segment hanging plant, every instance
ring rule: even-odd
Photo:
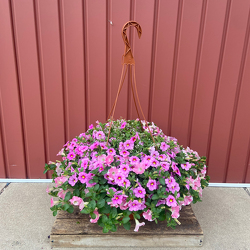
[[[140,226],[144,226],[146,221],[152,221],[156,222],[166,220],[168,226],[174,227],[181,222],[178,221],[179,213],[182,207],[201,200],[202,194],[202,189],[208,185],[209,178],[206,174],[206,158],[199,156],[197,152],[179,145],[176,138],[164,135],[161,129],[152,122],[146,122],[139,100],[137,90],[135,78],[134,59],[126,34],[126,29],[130,26],[136,27],[140,38],[142,29],[138,23],[131,21],[124,25],[122,34],[125,46],[124,60],[121,79],[115,101],[110,113],[111,117],[106,123],[96,122],[97,126],[90,125],[88,130],[75,138],[71,141],[66,143],[58,155],[62,155],[62,161],[52,162],[45,165],[45,173],[49,170],[53,170],[52,178],[55,186],[47,191],[51,196],[59,198],[56,202],[51,197],[51,209],[55,217],[60,209],[73,214],[75,207],[79,208],[81,213],[89,214],[91,223],[96,223],[103,228],[104,233],[117,231],[118,226],[123,225],[125,229],[129,230],[131,225],[129,220],[134,219],[136,223],[134,231],[138,231]],[[139,119],[133,120],[127,120],[121,119],[113,121],[116,105],[128,68],[131,70],[131,88],[136,109]],[[144,119],[140,119],[137,102]],[[144,218],[143,222],[139,221]]]

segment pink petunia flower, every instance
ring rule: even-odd
[[[69,160],[73,160],[75,158],[76,154],[72,151],[68,153],[70,154],[67,155],[67,159]]]
[[[160,165],[159,162],[160,161],[157,161],[154,157],[151,162],[151,166],[154,167],[158,167]]]
[[[114,177],[115,183],[119,185],[120,187],[120,185],[123,186],[123,183],[125,179],[125,176],[121,173],[118,172]]]
[[[95,149],[99,146],[100,143],[99,142],[95,142],[88,148],[93,151]]]
[[[127,197],[123,198],[123,200],[121,204],[120,205],[120,209],[122,210],[126,210],[128,207],[128,203],[126,202],[126,198]]]
[[[146,212],[143,212],[143,216],[146,220],[150,221],[154,221],[152,219],[152,211],[148,209]]]
[[[169,178],[165,179],[165,183],[166,183],[168,187],[172,187],[170,186],[175,183],[175,181],[174,177],[170,176]]]
[[[137,219],[135,219],[136,225],[134,231],[137,232],[138,232],[138,231],[140,227],[140,226],[144,226],[145,224],[145,222],[140,223]]]
[[[115,156],[116,154],[116,152],[114,148],[109,148],[108,150],[107,148],[107,153],[108,155],[112,155]]]
[[[130,201],[128,205],[130,211],[136,211],[140,210],[141,204],[138,200],[133,200],[135,201]]]
[[[185,206],[191,204],[192,200],[193,202],[193,198],[190,194],[189,196],[184,196],[184,204]]]
[[[151,153],[151,156],[155,158],[158,158],[159,156],[159,155],[158,151],[155,151]]]
[[[123,200],[123,196],[121,195],[114,195],[113,199],[112,197],[112,202],[114,205],[119,204],[120,205],[121,204]]]
[[[162,151],[166,151],[170,146],[168,145],[164,142],[162,142],[160,148]]]
[[[69,200],[72,205],[78,206],[83,202],[82,198],[75,196],[74,196]]]
[[[153,158],[150,156],[146,156],[144,159],[144,161],[147,161],[151,166],[152,160]]]
[[[100,216],[98,212],[97,208],[96,208],[93,213],[97,216],[96,217],[95,219],[90,219],[90,222],[93,223],[97,223],[97,221],[98,221]]]
[[[58,177],[54,179],[55,183],[56,183],[55,187],[61,186],[62,184],[68,180],[68,178],[66,177]]]
[[[166,205],[170,207],[176,207],[177,206],[177,202],[174,196],[173,195],[169,195],[166,199]]]
[[[147,182],[147,187],[148,187],[150,191],[152,191],[156,189],[157,189],[157,187],[156,180],[149,179],[148,184]]]
[[[130,153],[126,150],[122,150],[121,152],[120,150],[120,155],[124,157],[127,157]]]
[[[180,188],[179,184],[177,182],[173,182],[172,184],[168,186],[169,189],[174,195],[175,191],[179,192]]]
[[[64,155],[64,148],[63,148],[58,152],[57,156]]]
[[[180,216],[179,211],[180,211],[180,207],[178,206],[174,207],[171,207],[172,212],[171,216],[173,217],[171,218],[176,218],[176,219]]]
[[[89,174],[88,174],[84,172],[80,172],[78,178],[81,183],[85,183],[89,181],[90,179],[90,178]]]
[[[134,143],[129,140],[128,140],[126,141],[125,141],[123,145],[126,151],[127,150],[133,150],[134,146]]]
[[[94,127],[92,123],[89,127],[89,129],[93,129]]]
[[[54,205],[54,201],[52,197],[51,199],[51,207],[55,206]]]
[[[109,179],[114,180],[116,174],[119,172],[117,168],[115,167],[111,167],[108,171],[107,173],[109,177]]]
[[[181,168],[187,171],[193,166],[188,162],[184,163],[186,164],[181,164]]]
[[[108,155],[106,158],[105,164],[106,163],[108,165],[110,165],[114,160],[113,155]]]
[[[122,129],[124,129],[127,123],[125,122],[123,122],[120,127]]]
[[[98,131],[95,136],[96,139],[99,140],[104,140],[105,139],[105,135],[103,131]]]
[[[161,162],[160,164],[165,171],[168,171],[170,167],[170,164],[166,162]]]
[[[145,189],[142,187],[138,187],[133,190],[134,195],[138,198],[144,198],[146,193]]]
[[[171,166],[173,170],[173,172],[180,176],[181,176],[180,170],[179,169],[176,164],[172,164],[172,166]]]
[[[102,154],[103,155],[99,155],[97,158],[100,163],[105,163],[106,159],[106,155]]]
[[[157,205],[156,203],[156,207],[162,205],[162,204],[166,204],[166,202],[163,198],[163,200],[158,200]]]
[[[134,164],[138,164],[140,161],[140,160],[137,156],[133,156],[129,158],[130,163],[136,165]]]
[[[47,186],[46,191],[48,193],[53,189],[48,187],[50,186]]]
[[[58,192],[58,197],[64,199],[66,194],[68,191],[68,190],[59,189],[61,190]]]
[[[100,145],[101,149],[106,150],[107,148],[106,143],[105,142],[101,142]]]
[[[158,160],[159,158],[162,162],[163,161],[168,157],[164,154],[162,154],[158,156]]]
[[[135,165],[135,168],[134,166],[133,171],[137,174],[143,174],[145,170],[145,166],[143,162],[140,163]]]
[[[127,177],[130,171],[130,169],[129,165],[125,164],[121,164],[119,170]]]
[[[68,183],[72,186],[73,186],[77,183],[78,179],[76,175],[76,173],[70,177]]]
[[[136,137],[132,137],[131,136],[130,141],[134,143],[136,141]]]
[[[126,188],[130,187],[130,183],[131,184],[129,180],[128,179],[124,179],[123,183],[117,184],[120,186],[124,187],[125,185]]]

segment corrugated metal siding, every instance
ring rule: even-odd
[[[98,120],[104,122],[115,98],[121,71],[121,57],[125,48],[121,36],[121,29],[125,22],[135,19],[143,28],[141,40],[131,28],[128,33],[136,61],[136,73],[139,95],[146,118],[160,126],[166,134],[176,137],[180,143],[191,148],[208,157],[209,173],[212,182],[250,182],[250,58],[249,37],[250,29],[249,0],[182,0],[178,1],[168,0],[48,0],[0,0],[0,130],[0,178],[47,178],[43,174],[44,163],[56,159],[56,155],[66,141],[85,131],[88,125]],[[136,115],[127,78],[116,109],[116,116],[134,120]]]

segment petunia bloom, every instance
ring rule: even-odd
[[[156,180],[154,180],[150,179],[147,184],[147,186],[151,192],[152,191],[155,190],[157,187]]]
[[[133,190],[134,195],[138,198],[144,198],[146,193],[145,189],[142,187],[138,187]]]
[[[137,219],[135,219],[136,225],[134,231],[137,232],[138,232],[138,231],[140,227],[140,226],[144,226],[145,224],[145,222],[140,223]]]
[[[170,207],[176,207],[177,206],[177,202],[174,196],[170,195],[166,198],[166,205]]]
[[[97,216],[96,217],[95,219],[90,219],[90,222],[93,223],[97,223],[98,220],[100,216],[98,212],[97,208],[96,208],[93,213]]]

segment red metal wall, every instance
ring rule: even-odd
[[[249,46],[250,20],[249,14],[250,0],[154,0],[21,0],[0,0],[0,164],[0,178],[47,178],[43,174],[44,163],[56,159],[56,155],[66,141],[85,131],[88,125],[98,120],[105,121],[118,87],[121,70],[121,62],[124,46],[121,36],[121,29],[124,23],[130,20],[136,20],[142,27],[142,36],[140,41],[133,29],[128,32],[135,56],[139,96],[147,119],[153,121],[162,128],[164,132],[177,138],[180,143],[191,148],[208,157],[209,173],[212,182],[250,182],[250,50]],[[129,86],[125,84],[118,103],[116,115],[129,119],[136,118]]]

